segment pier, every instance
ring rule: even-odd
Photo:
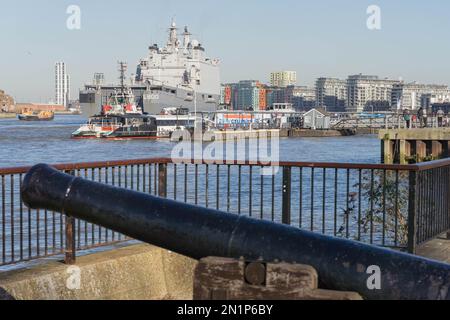
[[[380,130],[379,135],[381,142],[382,160],[385,164],[400,163],[400,164],[415,163],[446,158],[450,156],[450,128],[420,128],[418,129],[398,129]]]
[[[269,139],[273,137],[287,137],[288,135],[287,130],[273,129],[258,129],[256,130],[227,130],[221,131],[219,130],[209,131],[202,135],[202,139],[204,142],[221,141],[225,142],[228,141],[235,141],[249,139]]]
[[[303,129],[256,129],[254,130],[251,129],[247,130],[213,130],[207,131],[201,135],[198,136],[194,134],[192,135],[192,139],[196,141],[211,142],[219,141],[222,142],[236,142],[242,140],[246,140],[253,139],[260,140],[276,138],[315,138],[334,137],[351,136],[357,134],[357,130],[349,129],[332,130],[330,129],[323,130]],[[182,133],[173,135],[170,139],[173,142],[178,142],[185,137],[180,137],[184,134]]]

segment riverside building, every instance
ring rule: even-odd
[[[57,62],[55,65],[55,99],[56,105],[62,105],[67,108],[70,100],[70,77],[67,72],[67,68],[65,62]]]
[[[320,108],[324,108],[328,111],[337,112],[344,112],[347,104],[347,81],[335,78],[327,78],[323,77],[317,79],[315,92],[316,96],[316,106]]]
[[[416,110],[420,108],[421,106],[428,107],[432,104],[440,102],[445,102],[446,98],[450,95],[449,87],[445,85],[423,84],[414,83],[400,83],[394,84],[392,94],[392,107],[395,109],[405,109]]]
[[[282,87],[295,86],[297,83],[297,73],[294,71],[282,71],[278,72],[272,72],[270,75],[270,85],[273,87]]]
[[[387,111],[391,109],[392,96],[393,86],[400,81],[385,78],[381,79],[377,76],[358,74],[360,75],[352,75],[347,78],[347,106],[346,111],[360,113],[366,111]]]

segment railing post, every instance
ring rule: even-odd
[[[64,263],[68,265],[71,265],[75,264],[76,260],[76,243],[75,234],[76,236],[75,227],[75,218],[71,216],[67,215],[65,215],[65,256]],[[75,171],[68,171],[67,173],[71,175],[75,176]]]
[[[407,248],[409,253],[414,254],[416,253],[417,239],[417,223],[418,197],[418,191],[417,193],[418,185],[418,178],[417,180],[418,173],[415,171],[409,171],[409,193],[408,216],[408,246]]]
[[[446,167],[445,170],[444,180],[447,187],[447,216],[445,220],[448,229],[446,233],[446,239],[449,240],[450,240],[450,167]],[[444,145],[448,147],[450,146],[450,142],[446,142]]]
[[[158,193],[159,197],[164,198],[168,197],[167,196],[167,164],[159,164],[158,175],[159,173],[159,180]]]
[[[291,167],[283,167],[283,187],[282,192],[283,190],[282,203],[282,223],[288,225],[292,224],[291,223]]]

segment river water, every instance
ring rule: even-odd
[[[0,120],[0,168],[33,165],[39,163],[68,163],[164,157],[170,157],[174,148],[180,146],[167,140],[73,140],[70,135],[86,120],[80,116],[57,116],[53,122],[22,122],[14,119]],[[364,183],[365,176],[370,176],[370,170],[316,170],[306,167],[292,169],[292,197],[291,201],[292,225],[330,235],[338,235],[353,239],[359,238],[366,242],[372,241],[376,244],[384,244],[381,223],[373,225],[373,240],[367,230],[362,232],[357,215],[365,215],[370,207],[370,199],[365,191],[358,190],[358,183]],[[169,166],[167,174],[167,198],[238,214],[243,214],[263,219],[281,222],[283,181],[281,169],[272,176],[261,175],[257,169],[253,170],[248,167],[206,166]],[[20,202],[20,176],[0,176],[1,223],[3,227],[0,231],[0,266],[18,261],[34,259],[63,252],[64,240],[64,223],[61,215],[45,211],[27,211]],[[380,143],[375,135],[349,137],[305,138],[284,138],[279,141],[280,161],[370,163],[380,163]],[[152,194],[157,194],[157,166],[121,167],[114,170],[94,170],[78,173],[89,179]],[[114,240],[114,235],[102,228],[78,222],[77,244],[79,248],[90,248]],[[360,193],[360,201],[351,204],[352,211],[348,215],[346,209],[349,205],[349,195]],[[393,243],[397,233],[388,229],[388,244]]]
[[[165,140],[128,140],[117,141],[95,140],[71,140],[71,133],[86,121],[82,116],[61,115],[57,117],[51,122],[22,122],[15,119],[0,120],[0,167],[10,167],[30,165],[38,163],[65,163],[162,157],[170,157],[175,144]],[[366,136],[313,138],[287,138],[279,140],[280,160],[285,161],[347,162],[358,163],[378,163],[380,159],[380,141],[373,135]]]

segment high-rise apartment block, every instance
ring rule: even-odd
[[[421,104],[422,107],[429,108],[433,107],[433,105],[442,104],[449,104],[450,102],[450,91],[446,92],[448,93],[434,94],[426,94],[422,95]]]
[[[237,83],[233,83],[227,84],[222,85],[221,92],[220,103],[226,106],[230,109],[235,110],[252,110],[256,111],[261,110],[265,110],[267,105],[267,98],[266,87],[258,81],[254,80],[244,80]]]
[[[308,111],[316,106],[316,93],[315,88],[311,87],[303,86],[290,86],[286,88],[286,93],[285,102],[292,104],[295,109],[299,111]]]
[[[431,85],[414,83],[402,83],[394,84],[393,88],[391,105],[393,109],[404,109],[417,110],[422,106],[427,107],[431,104],[440,101],[445,101],[450,94],[448,86],[444,85]],[[425,99],[429,96],[429,100]]]
[[[360,74],[358,75],[353,75],[348,77],[347,82],[347,112],[353,112],[376,111],[385,111],[391,109],[392,94],[393,86],[400,82],[396,80],[386,79],[381,79],[377,76],[364,75]]]
[[[258,81],[254,80],[245,80],[237,83],[222,84],[220,103],[231,110],[244,110],[263,111],[275,104],[284,103],[289,103],[299,110],[309,110],[315,106],[315,88],[293,86],[283,87],[278,87],[265,85]]]
[[[270,82],[271,86],[276,87],[282,87],[295,86],[297,83],[297,73],[294,71],[281,71],[279,72],[275,72],[271,73],[270,78]]]
[[[55,65],[55,100],[56,104],[61,105],[68,107],[70,99],[70,78],[67,72],[66,64],[63,62],[57,62]]]
[[[334,78],[323,78],[325,77],[317,79],[316,84],[316,107],[324,108],[328,111],[339,112],[344,112],[347,104],[347,82],[348,81]]]
[[[336,78],[322,77],[316,80],[315,88],[291,85],[283,86],[265,85],[255,80],[249,80],[223,85],[221,91],[221,104],[226,105],[229,109],[240,110],[251,110],[258,111],[265,110],[274,104],[285,103],[291,104],[299,111],[307,111],[315,107],[323,108],[331,112],[350,112],[355,113],[385,111],[393,111],[403,109],[417,110],[421,107],[430,107],[434,104],[450,102],[450,89],[445,85],[406,83],[401,80],[395,80],[368,75],[350,75],[346,80]]]

